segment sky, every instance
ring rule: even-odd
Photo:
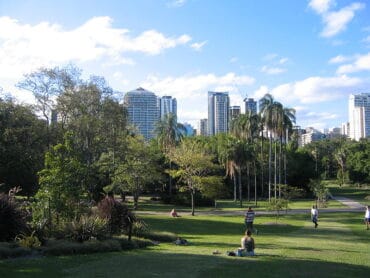
[[[178,100],[178,121],[191,123],[195,128],[200,118],[207,118],[207,91],[229,92],[231,105],[240,105],[244,111],[243,99],[247,97],[258,100],[268,92],[286,107],[295,108],[297,124],[303,128],[311,126],[318,129],[337,127],[348,120],[348,98],[351,93],[370,93],[370,1],[366,0],[188,0],[62,0],[0,0],[0,95],[12,95],[21,103],[34,103],[33,95],[14,86],[23,79],[24,75],[43,67],[62,67],[71,63],[82,69],[84,76],[96,75],[103,76],[121,99],[126,92],[141,87],[153,92],[158,96],[170,95]]]

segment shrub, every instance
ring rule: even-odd
[[[136,222],[133,223],[132,230],[132,234],[136,236],[139,236],[149,231],[149,227],[143,220],[139,219],[137,219]]]
[[[131,226],[136,220],[135,215],[131,213],[126,205],[117,201],[113,197],[113,195],[109,194],[103,199],[99,202],[98,206],[98,210],[99,216],[105,219],[108,221],[111,234],[118,234],[122,232],[129,232]]]
[[[14,257],[25,256],[30,255],[32,251],[28,248],[20,247],[15,243],[0,242],[0,259],[12,258]]]
[[[17,235],[16,240],[21,247],[29,248],[33,248],[40,247],[41,245],[41,243],[37,236],[36,237],[35,232],[32,232],[32,234],[28,236],[24,235],[18,236]]]
[[[109,234],[109,230],[108,223],[106,219],[99,218],[98,216],[82,216],[80,219],[76,219],[70,222],[66,222],[62,223],[57,227],[55,229],[54,234],[57,239],[70,239],[78,242],[82,242],[87,241],[93,238],[100,240],[107,238]]]
[[[107,240],[103,241],[93,240],[81,243],[64,240],[60,240],[54,241],[49,242],[45,249],[44,254],[49,255],[57,255],[55,256],[61,255],[84,254],[102,252],[121,251],[121,246],[119,241],[111,239],[112,240]]]
[[[14,199],[4,194],[0,194],[0,241],[5,241],[14,240],[15,237],[20,234],[28,232],[28,227],[26,223],[25,217],[26,217],[25,213],[19,209],[17,204]]]
[[[140,237],[156,241],[163,242],[172,242],[176,240],[178,236],[176,234],[168,232],[149,231],[144,231],[146,232],[140,233],[136,236]]]

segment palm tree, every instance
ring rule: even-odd
[[[274,102],[272,95],[268,94],[266,94],[263,98],[259,100],[259,104],[261,117],[263,124],[263,125],[268,132],[269,140],[269,145],[268,166],[268,178],[269,198],[269,202],[271,199],[271,175],[272,153],[272,133],[273,125],[271,117],[272,106]]]
[[[263,120],[264,125],[269,133],[269,201],[271,198],[271,183],[272,147],[272,140],[274,136],[274,191],[275,199],[277,196],[277,181],[278,175],[277,171],[281,166],[281,162],[279,162],[279,166],[278,168],[277,153],[277,146],[276,137],[280,138],[282,143],[283,138],[287,141],[287,130],[292,127],[292,122],[295,122],[295,110],[290,108],[284,108],[282,104],[278,102],[273,99],[272,95],[267,94],[259,101],[261,115]],[[281,174],[279,174],[279,180],[281,180]],[[278,159],[281,161],[281,158]]]
[[[247,193],[248,201],[250,200],[250,169],[255,157],[254,152],[255,152],[254,148],[254,139],[257,138],[258,134],[259,127],[258,122],[259,118],[257,114],[253,114],[250,110],[248,114],[243,114],[238,117],[232,122],[231,127],[231,133],[235,136],[240,140],[245,140],[246,142],[245,152],[246,158],[247,180],[247,185],[248,189]]]
[[[174,148],[179,141],[183,138],[186,131],[185,127],[181,124],[177,122],[177,117],[173,113],[169,113],[164,116],[164,118],[159,121],[156,126],[155,132],[157,135],[157,141],[160,147],[165,155],[169,161],[170,171],[172,168],[172,162],[169,156],[170,151]],[[173,177],[169,176],[169,195],[172,196],[172,178]]]

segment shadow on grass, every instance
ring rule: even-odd
[[[181,235],[187,234],[188,235],[220,235],[233,237],[237,235],[243,236],[246,228],[244,224],[244,219],[241,219],[239,223],[235,222],[223,221],[224,218],[213,217],[208,220],[204,218],[193,218],[183,217],[174,219],[172,218],[165,219],[158,217],[152,217],[148,216],[143,219],[147,222],[153,230],[164,230]],[[284,234],[294,232],[302,227],[299,225],[267,225],[263,224],[256,224],[255,228],[259,230],[264,235]],[[262,219],[258,221],[263,221]]]
[[[370,267],[314,260],[307,260],[289,259],[275,255],[259,255],[255,257],[228,257],[224,255],[199,255],[158,252],[151,250],[120,253],[111,253],[96,255],[60,257],[50,257],[38,259],[0,261],[0,277],[4,278],[11,277],[127,277],[174,277],[178,278],[185,277],[298,277],[367,277]]]

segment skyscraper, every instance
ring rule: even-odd
[[[208,135],[213,135],[224,132],[228,132],[229,112],[229,96],[227,92],[213,92],[209,91],[208,94]]]
[[[164,96],[160,98],[160,118],[163,119],[167,114],[171,113],[175,116],[177,117],[177,102],[176,98],[172,98],[171,96]]]
[[[370,94],[363,93],[361,94],[351,94],[349,98],[349,138],[356,140],[370,136]]]
[[[148,140],[154,137],[154,133],[155,125],[159,119],[159,114],[158,99],[156,95],[152,92],[146,90],[141,87],[137,89],[126,93],[124,97],[124,102],[128,112],[128,119],[131,124],[135,126],[143,137]]]
[[[252,114],[256,114],[257,112],[257,102],[252,98],[246,98],[244,99],[245,105],[245,114],[248,114],[249,112],[249,110]]]
[[[241,110],[240,106],[230,106],[229,109],[229,120],[231,121],[236,118],[241,114]]]
[[[208,132],[208,119],[200,119],[199,124],[197,131],[197,135],[206,136],[207,136]]]

